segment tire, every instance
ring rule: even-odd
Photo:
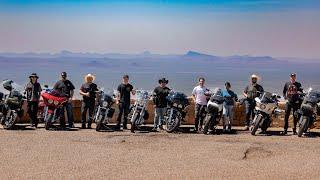
[[[103,127],[103,121],[104,117],[102,115],[98,115],[98,118],[96,120],[96,131],[100,131]]]
[[[50,129],[52,123],[52,119],[54,114],[52,113],[48,113],[45,121],[45,129],[48,130]]]
[[[12,130],[16,122],[18,115],[19,114],[15,111],[11,111],[9,117],[4,119],[4,123],[3,125],[4,129],[10,130],[11,128]]]
[[[298,137],[301,137],[306,130],[307,130],[309,122],[308,124],[308,118],[305,116],[300,117],[302,118],[302,121],[299,128],[298,133],[297,132]]]
[[[207,134],[211,123],[210,120],[211,122],[211,115],[206,115],[205,120],[203,131],[203,134]]]
[[[173,132],[178,128],[180,123],[180,118],[176,115],[178,114],[174,114],[173,113],[172,118],[171,122],[173,123],[170,123],[168,118],[168,120],[166,122],[167,129],[165,130],[169,133],[172,133]]]
[[[262,115],[258,114],[259,115],[256,115],[254,119],[254,123],[253,127],[251,131],[251,135],[255,135],[255,134],[259,127],[259,125],[262,119]]]
[[[133,113],[131,124],[131,132],[134,132],[136,127],[136,122],[139,117],[139,113],[135,113],[134,115]]]

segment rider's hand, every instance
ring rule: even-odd
[[[70,104],[72,102],[72,98],[69,98],[68,101]]]
[[[85,96],[89,97],[90,95],[90,93],[88,92],[84,94],[86,95]]]
[[[154,108],[156,108],[156,105],[153,105]]]

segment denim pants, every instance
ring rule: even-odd
[[[81,112],[82,118],[82,126],[85,126],[86,124],[87,111],[89,111],[88,120],[88,127],[91,127],[92,122],[93,118],[95,105],[95,101],[86,101],[88,102],[83,101],[82,104]]]
[[[196,104],[195,109],[195,129],[197,130],[200,124],[200,128],[202,128],[204,117],[205,119],[206,111],[206,107],[208,106],[204,105]]]
[[[65,107],[67,114],[68,121],[68,125],[70,128],[73,127],[74,118],[73,115],[73,108],[71,103],[67,102],[65,105]],[[65,119],[64,114],[64,108],[61,108],[61,116],[63,119],[63,120]]]
[[[166,112],[167,108],[155,108],[155,112],[154,123],[154,128],[156,128],[162,125],[164,121],[164,116]]]
[[[229,121],[230,121],[230,125],[232,124],[234,113],[234,106],[232,105],[228,105],[224,104],[223,107],[223,125],[226,126],[224,125],[229,125]]]
[[[27,111],[31,120],[31,124],[33,124],[37,125],[38,123],[38,119],[37,115],[38,111],[38,106],[39,102],[37,101],[28,101],[28,111]]]
[[[291,113],[291,108],[293,112],[293,130],[296,130],[296,126],[299,119],[299,117],[295,116],[295,112],[300,108],[300,103],[287,102],[285,108],[285,116],[284,120],[285,122],[284,129],[287,130],[288,128],[288,123],[289,117]]]
[[[245,124],[246,126],[250,126],[252,123],[252,121],[255,115],[254,112],[255,106],[256,104],[254,100],[249,100],[248,98],[245,102],[246,118]]]

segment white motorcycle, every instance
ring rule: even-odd
[[[137,127],[138,129],[140,125],[144,124],[145,121],[149,118],[149,114],[146,108],[147,108],[147,104],[150,98],[150,94],[148,91],[142,90],[137,90],[136,92],[135,101],[134,105],[131,107],[129,115],[129,118],[131,122],[132,127],[131,128],[131,132],[134,132]]]
[[[283,111],[278,108],[278,103],[280,98],[281,98],[279,95],[267,92],[263,92],[261,96],[255,98],[256,103],[255,110],[255,115],[252,126],[251,131],[251,135],[255,135],[259,127],[261,128],[262,132],[262,133],[266,133],[267,128],[270,127],[271,121],[271,117],[272,115],[276,116]]]

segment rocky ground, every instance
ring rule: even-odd
[[[252,136],[247,132],[238,130],[235,134],[219,135],[206,135],[187,132],[169,134],[165,132],[151,133],[138,132],[133,135],[130,131],[118,132],[98,132],[94,130],[48,131],[42,128],[35,130],[27,127],[9,131],[0,129],[0,179],[320,179],[320,138],[317,132],[308,137],[299,138],[290,134],[286,136],[279,136],[279,129],[272,129],[271,136]]]

